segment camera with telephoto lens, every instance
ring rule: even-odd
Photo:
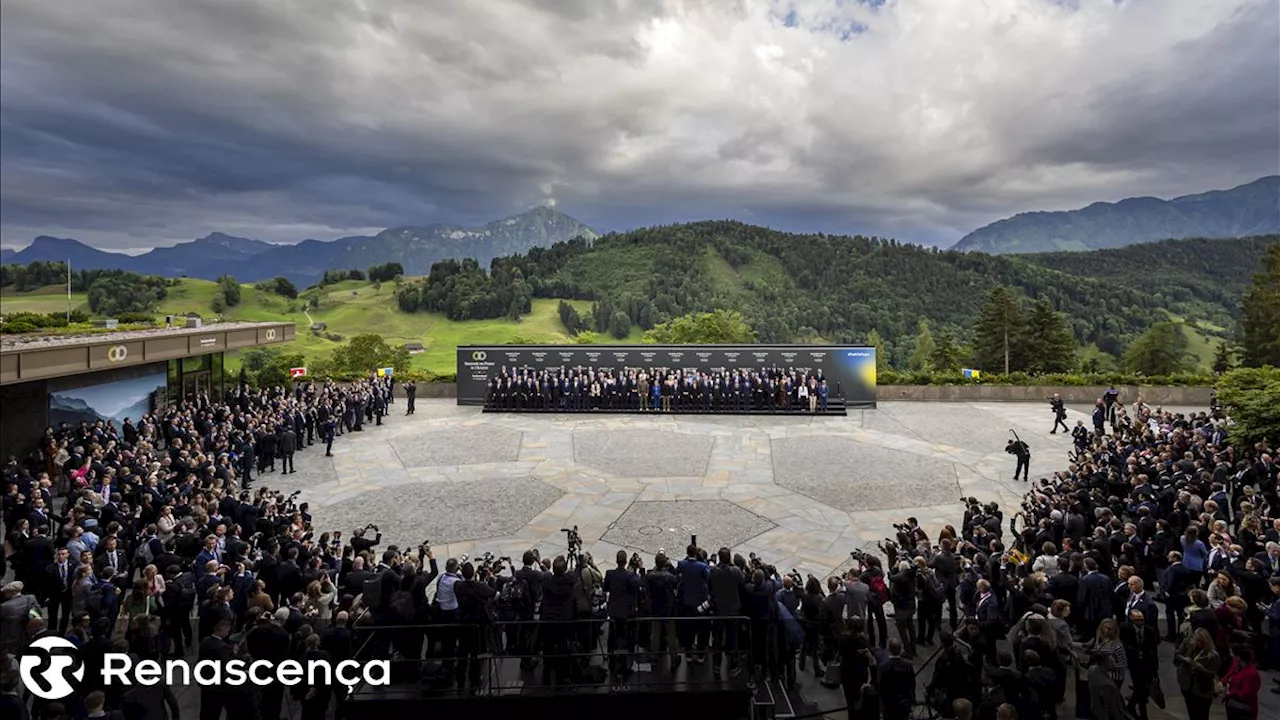
[[[869,556],[863,550],[852,550],[850,553],[851,558],[857,562],[866,565]]]

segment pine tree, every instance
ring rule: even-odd
[[[977,364],[982,370],[1010,372],[1024,370],[1026,365],[1026,337],[1025,322],[1019,301],[1011,289],[1002,285],[993,289],[980,313],[975,330],[974,355]]]
[[[875,348],[876,356],[876,369],[878,374],[891,370],[891,365],[888,351],[885,341],[877,329],[872,329],[867,335],[866,344]]]
[[[1241,348],[1241,364],[1251,367],[1270,365],[1280,367],[1280,242],[1269,246],[1263,262],[1263,272],[1254,275],[1252,282],[1241,302],[1241,327],[1242,331]]]
[[[1215,350],[1215,354],[1212,369],[1215,374],[1221,374],[1231,370],[1234,366],[1234,351],[1228,343],[1224,340],[1219,342]]]
[[[1055,312],[1050,302],[1045,298],[1039,298],[1033,306],[1028,323],[1027,346],[1027,370],[1038,373],[1067,372],[1074,368],[1076,343],[1067,319],[1063,314]]]
[[[918,371],[929,369],[936,344],[926,319],[921,318],[918,323],[918,328],[914,340],[913,348],[908,361],[909,369]]]
[[[963,357],[963,350],[956,342],[950,329],[943,327],[937,337],[934,349],[930,357],[930,364],[934,370],[942,372],[954,372],[960,369]]]

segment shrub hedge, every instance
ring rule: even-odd
[[[1184,374],[1161,376],[1146,376],[1122,373],[1091,373],[1045,374],[1036,375],[1018,372],[1006,374],[983,374],[976,378],[968,378],[958,372],[952,373],[926,371],[912,372],[888,371],[878,372],[877,385],[998,385],[1021,386],[1096,386],[1119,385],[1170,386],[1202,387],[1215,385],[1216,379],[1213,375],[1197,374]]]

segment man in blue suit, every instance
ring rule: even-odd
[[[681,617],[694,618],[706,613],[701,611],[709,600],[710,566],[701,560],[699,550],[693,543],[687,547],[687,557],[677,564],[676,573],[679,580],[677,599]],[[688,620],[680,623],[678,628],[680,645],[684,648],[687,660],[692,663],[705,661],[702,654],[709,646],[710,632],[710,623],[705,620]]]

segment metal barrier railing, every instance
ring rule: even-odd
[[[699,616],[685,617],[639,617],[621,621],[609,619],[490,621],[481,623],[365,624],[352,626],[357,648],[353,659],[389,659],[394,676],[441,688],[464,687],[480,695],[518,694],[534,687],[555,692],[569,692],[624,684],[630,688],[688,689],[750,683],[752,663],[769,650],[769,638],[779,626],[742,616]],[[690,653],[693,657],[685,673],[674,672]],[[363,682],[350,690],[353,697],[367,689]],[[653,648],[656,622],[658,646]]]

